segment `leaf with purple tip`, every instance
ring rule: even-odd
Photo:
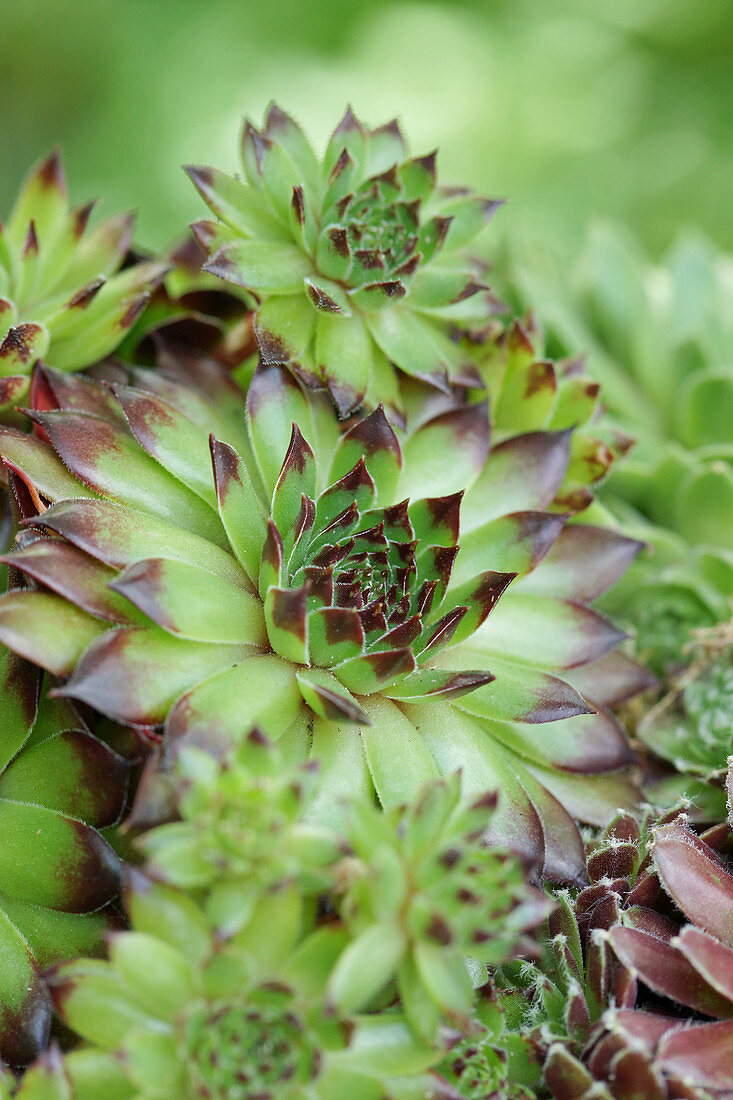
[[[570,432],[529,432],[509,439],[492,448],[490,458],[467,493],[462,510],[462,529],[467,532],[496,517],[515,511],[544,509],[552,502],[564,478],[569,460]]]
[[[484,627],[471,643],[473,647],[488,655],[496,655],[519,663],[557,669],[571,668],[598,659],[626,637],[605,618],[580,604],[548,596],[510,592],[502,599]]]
[[[34,726],[37,717],[40,674],[35,667],[28,664],[3,646],[0,650],[0,769],[5,768],[26,742]]]
[[[322,668],[299,669],[296,676],[303,699],[314,712],[329,721],[354,723],[361,726],[370,725],[370,720],[351,694],[330,672]]]
[[[334,482],[352,469],[362,457],[375,485],[377,503],[388,505],[393,501],[402,465],[401,448],[381,405],[368,416],[360,420],[341,437],[333,457],[329,474],[329,481]]]
[[[313,664],[329,667],[356,656],[362,652],[365,638],[360,615],[355,609],[344,607],[325,607],[311,611],[308,617],[308,643],[310,660]]]
[[[455,670],[447,669],[418,669],[393,687],[384,689],[384,694],[393,699],[414,703],[438,698],[445,699],[456,699],[490,683],[495,677],[489,671]]]
[[[264,611],[268,637],[273,649],[282,657],[297,664],[306,664],[308,660],[307,615],[307,588],[290,589],[271,586],[266,593],[264,601]]]
[[[108,629],[108,624],[97,620],[60,597],[49,593],[26,590],[14,590],[0,597],[0,642],[21,656],[59,676],[67,675],[73,670],[82,654],[93,640]]]
[[[283,538],[284,556],[287,558],[292,550],[295,536],[294,526],[301,510],[303,494],[312,499],[316,490],[316,460],[312,449],[301,433],[297,425],[293,422],[291,439],[273,493],[271,509],[272,520]]]
[[[9,917],[0,909],[0,948],[4,964],[0,972],[0,1046],[5,1061],[17,1065],[26,1065],[40,1055],[47,1045],[52,1014],[51,1002],[38,965],[32,955],[27,941]]]
[[[512,571],[521,577],[535,569],[555,543],[565,524],[565,517],[555,513],[533,512],[515,512],[492,520],[461,536],[459,554],[453,571],[452,585],[456,585],[486,569]]]
[[[253,651],[250,646],[208,644],[176,638],[157,628],[151,627],[146,629],[124,628],[109,631],[90,646],[77,664],[71,679],[56,693],[86,703],[117,720],[138,725],[156,725],[162,723],[170,707],[179,694],[224,668],[251,655]]]
[[[524,722],[533,724],[564,720],[580,714],[593,714],[593,708],[565,681],[537,669],[525,667],[493,657],[489,663],[495,675],[494,681],[473,694],[475,698],[463,700],[458,706],[475,715],[502,721]],[[475,667],[480,661],[479,653],[470,649],[470,642],[443,655],[438,660],[439,665],[460,668],[466,666]]]
[[[266,536],[266,528],[263,509],[251,478],[249,470],[239,454],[227,444],[211,437],[210,444],[215,487],[219,514],[231,547],[253,585],[257,585],[259,576],[261,555]]]
[[[407,375],[415,377],[446,391],[448,378],[461,362],[461,353],[448,339],[437,325],[405,308],[392,304],[391,308],[379,309],[368,313],[365,319],[372,336],[386,357]]]
[[[256,294],[296,294],[302,287],[303,280],[313,271],[310,260],[295,244],[265,240],[254,240],[242,239],[226,243],[214,252],[203,266],[203,270],[235,285],[251,291]]]
[[[248,187],[237,179],[218,170],[207,167],[189,165],[184,169],[210,209],[231,228],[246,237],[256,236],[271,241],[290,242],[290,234],[280,221],[276,218],[263,198],[254,188]]]
[[[472,194],[458,194],[440,202],[440,214],[451,219],[444,247],[445,251],[454,251],[472,242],[485,226],[503,203],[503,200],[491,200]]]
[[[113,825],[119,818],[124,810],[130,768],[128,763],[107,745],[85,731],[71,730],[54,735],[20,754],[0,777],[0,798],[20,802],[36,803],[58,812],[73,815],[98,828]]]
[[[322,492],[316,503],[316,529],[322,531],[339,516],[355,505],[360,513],[373,507],[376,497],[376,486],[362,457],[351,470]]]
[[[115,854],[100,834],[80,821],[39,805],[10,801],[3,798],[0,802],[0,822],[5,840],[0,853],[0,873],[4,893],[26,902],[72,912],[92,911],[112,900],[118,892],[120,864]]]
[[[152,621],[173,635],[195,641],[264,646],[267,642],[261,601],[241,584],[235,585],[211,572],[188,563],[164,558],[148,558],[128,566],[108,587],[128,600]]]
[[[484,466],[489,452],[489,427],[487,406],[485,402],[441,414],[421,427],[410,437],[403,450],[404,464],[402,485],[412,498],[444,496],[466,488],[471,485]],[[452,457],[450,463],[445,460],[447,453]]]
[[[40,495],[52,501],[77,497],[96,498],[97,494],[73,476],[48,443],[34,436],[5,428],[0,431],[0,453],[6,465],[22,473],[25,480],[33,485]]]
[[[268,500],[279,477],[292,435],[292,426],[294,422],[306,437],[311,433],[311,413],[305,397],[300,387],[282,366],[261,363],[256,368],[248,389],[247,398],[247,422],[249,435],[265,488]]]
[[[416,665],[412,652],[407,648],[360,655],[350,659],[333,668],[333,673],[347,689],[359,695],[366,695],[379,691],[403,678],[415,669]]]
[[[96,416],[64,411],[53,411],[45,413],[35,413],[33,418],[48,435],[60,458],[86,484],[97,492],[126,502],[158,516],[169,518],[179,526],[200,534],[209,541],[224,546],[225,538],[218,516],[194,493],[160,466],[158,462],[143,451],[134,439],[118,427]]]
[[[457,644],[477,631],[491,613],[502,595],[515,578],[517,574],[488,570],[470,580],[450,589],[446,602],[454,607],[466,607],[467,609],[457,626],[452,638],[452,644]],[[448,611],[447,605],[440,610]]]
[[[210,470],[209,435],[196,426],[184,415],[160,398],[131,387],[113,387],[115,395],[124,413],[131,430],[143,449],[171,474],[201,497],[212,509],[216,508],[216,495]]]
[[[352,414],[361,406],[369,383],[371,368],[371,341],[362,319],[357,313],[349,317],[326,313],[319,313],[316,323],[315,342],[315,358],[317,370],[331,397],[340,418],[344,419]]]
[[[166,745],[174,753],[184,746],[200,748],[225,758],[255,727],[270,739],[277,739],[290,727],[303,703],[295,678],[295,671],[289,663],[273,655],[258,655],[217,673],[179,697],[168,715],[165,729]]]
[[[44,356],[47,352],[50,340],[48,329],[43,325],[31,322],[25,322],[9,328],[0,343],[0,370],[3,375],[28,374],[36,360]]]
[[[254,326],[261,357],[266,364],[284,364],[296,369],[312,359],[311,347],[315,331],[316,315],[300,288],[297,294],[268,298],[255,315]]]

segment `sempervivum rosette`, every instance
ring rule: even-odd
[[[309,401],[284,368],[259,366],[245,400],[220,368],[205,359],[177,374],[132,370],[129,386],[37,370],[33,389],[35,437],[5,430],[0,450],[37,509],[24,523],[41,537],[9,559],[31,585],[0,600],[0,637],[8,646],[66,680],[60,691],[132,726],[163,727],[167,745],[194,744],[225,753],[256,725],[295,759],[315,756],[322,766],[314,815],[338,817],[342,795],[376,794],[386,808],[401,804],[426,780],[461,768],[465,793],[502,792],[491,831],[542,864],[549,876],[571,879],[583,872],[583,853],[573,815],[598,823],[636,796],[626,771],[631,756],[623,731],[602,708],[636,691],[645,678],[634,664],[611,652],[622,635],[585,605],[627,565],[639,546],[612,531],[565,522],[566,516],[541,511],[554,496],[567,468],[569,433],[533,433],[508,440],[490,452],[487,408],[474,405],[427,419],[400,445],[381,409],[341,434],[328,404]]]
[[[203,269],[252,292],[260,303],[254,325],[263,358],[287,365],[308,385],[327,389],[341,417],[347,416],[364,404],[400,407],[399,382],[392,367],[444,389],[448,382],[477,382],[471,356],[450,338],[451,325],[483,322],[496,307],[465,251],[499,204],[460,188],[437,188],[435,154],[410,158],[396,120],[376,129],[366,129],[347,108],[320,161],[296,122],[275,105],[270,106],[261,132],[247,121],[242,135],[241,154],[244,182],[207,167],[188,168],[191,179],[220,221],[200,221],[193,226],[209,258]]]
[[[115,824],[124,810],[130,766],[109,746],[92,734],[68,704],[46,703],[37,717],[38,671],[4,648],[0,654],[0,715],[2,719],[0,739],[0,951],[0,1060],[15,1066],[27,1064],[46,1047],[51,1019],[51,1001],[42,976],[42,968],[74,955],[101,951],[103,934],[117,923],[109,906],[119,890],[119,860],[98,829]]]
[[[91,229],[88,225],[94,202],[70,209],[66,181],[59,154],[53,152],[30,173],[5,224],[0,229],[0,416],[6,417],[27,399],[30,372],[36,358],[45,357],[56,369],[79,370],[104,357],[117,347],[138,318],[152,291],[166,272],[166,265],[152,262],[139,264],[118,272],[130,246],[133,224],[132,215],[112,216]]]

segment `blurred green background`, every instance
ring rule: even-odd
[[[431,3],[390,0],[263,0],[0,0],[0,166],[0,210],[6,211],[22,175],[33,160],[58,143],[66,154],[74,199],[100,194],[105,211],[138,206],[140,244],[164,245],[203,209],[179,166],[185,162],[207,162],[234,169],[239,121],[246,112],[257,119],[271,97],[293,112],[320,143],[349,100],[364,120],[376,125],[397,112],[418,152],[440,145],[443,181],[467,181],[487,193],[512,199],[491,232],[540,241],[569,258],[577,253],[587,223],[598,215],[626,221],[658,256],[682,223],[696,225],[722,246],[733,247],[733,126],[733,3],[719,0],[449,0]]]

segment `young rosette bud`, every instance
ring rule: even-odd
[[[725,816],[725,795],[721,783],[727,768],[727,759],[733,748],[733,623],[728,622],[712,628],[695,632],[693,643],[689,643],[686,655],[690,664],[673,680],[669,691],[642,719],[637,728],[638,736],[653,753],[676,770],[649,785],[649,795],[658,806],[672,806],[685,798],[690,800],[690,812],[698,822],[718,822]]]
[[[94,202],[70,209],[66,180],[60,156],[54,152],[33,169],[22,188],[6,223],[0,229],[0,417],[6,417],[27,400],[30,371],[36,359],[43,358],[58,370],[80,370],[111,353],[133,325],[166,270],[166,265],[148,261],[118,271],[130,247],[133,224],[132,215],[112,216],[91,229],[88,225]]]
[[[477,384],[470,356],[448,337],[451,324],[485,321],[496,306],[464,250],[479,233],[500,203],[480,197],[463,188],[437,188],[435,154],[410,158],[396,120],[370,131],[347,108],[320,161],[295,121],[274,104],[268,109],[262,131],[246,122],[240,151],[245,182],[209,168],[189,167],[191,179],[220,222],[200,221],[193,227],[210,257],[203,269],[252,292],[260,302],[254,325],[261,353],[266,362],[286,364],[309,386],[327,389],[340,416],[345,418],[364,405],[402,405],[393,368],[443,389],[451,382]]]
[[[316,759],[320,766],[311,817],[328,824],[340,818],[343,797],[376,794],[386,809],[406,803],[423,783],[461,768],[466,795],[501,792],[491,830],[555,878],[572,880],[584,873],[583,849],[573,815],[601,824],[638,795],[626,772],[632,756],[622,729],[603,708],[637,691],[645,677],[631,661],[611,652],[623,635],[586,605],[622,571],[639,546],[611,530],[566,523],[566,515],[544,511],[568,467],[568,433],[529,433],[500,444],[489,456],[489,422],[485,404],[450,411],[419,424],[401,446],[381,408],[341,433],[326,400],[308,399],[287,369],[260,364],[245,399],[216,362],[186,360],[178,372],[134,370],[109,384],[38,368],[34,376],[35,436],[4,430],[0,449],[34,539],[6,557],[30,585],[0,598],[0,641],[65,681],[56,694],[82,701],[121,723],[162,728],[168,749],[194,746],[224,757],[254,728],[280,743],[289,761]]]
[[[350,802],[344,832],[354,852],[342,868],[346,887],[340,910],[355,939],[339,959],[329,983],[329,998],[341,1009],[364,1008],[394,977],[404,1011],[415,1030],[429,1041],[434,1040],[441,1020],[446,1018],[466,1031],[469,1027],[475,992],[466,960],[470,955],[480,985],[487,979],[486,965],[502,962],[520,946],[521,936],[545,917],[550,904],[526,884],[526,869],[514,854],[485,844],[486,821],[497,801],[492,793],[467,803],[461,799],[460,775],[454,774],[426,785],[408,805],[386,814],[362,800]]]
[[[85,960],[60,966],[48,977],[58,1015],[88,1044],[67,1056],[65,1068],[72,1084],[74,1100],[109,1100],[109,1096],[149,1100],[334,1100],[338,1097],[408,1100],[420,1095],[446,1100],[453,1096],[429,1070],[441,1054],[414,1037],[402,1014],[392,1010],[363,1017],[339,1017],[323,1003],[330,971],[349,940],[341,926],[332,922],[312,932],[298,890],[290,886],[260,901],[247,923],[232,936],[224,935],[189,895],[136,873],[125,897],[133,930],[112,937],[109,962]]]
[[[119,889],[119,860],[98,829],[113,825],[124,811],[129,771],[128,763],[87,729],[68,705],[46,703],[37,718],[38,671],[3,648],[0,652],[0,828],[3,837],[0,852],[0,1060],[17,1067],[32,1061],[47,1045],[52,1007],[42,975],[43,968],[59,960],[100,950],[104,933],[118,922],[109,907]]]
[[[296,882],[305,894],[323,893],[331,881],[328,869],[343,849],[336,833],[303,820],[315,786],[317,767],[312,763],[289,768],[276,748],[255,729],[227,762],[220,763],[209,754],[193,748],[184,748],[178,754],[173,772],[178,792],[177,807],[181,820],[156,827],[141,836],[138,845],[147,858],[147,868],[155,878],[185,889],[207,889],[207,912],[216,914],[219,927],[225,921],[229,931],[246,923],[259,896]]]
[[[592,490],[606,475],[614,462],[629,446],[630,440],[619,433],[614,433],[598,423],[601,411],[600,385],[587,375],[583,358],[554,361],[545,353],[544,336],[532,314],[522,321],[514,320],[506,324],[494,321],[480,329],[471,329],[462,344],[470,353],[490,403],[493,440],[495,444],[521,433],[572,430],[569,463],[553,504],[558,511],[581,512],[592,507],[592,514],[601,512]]]

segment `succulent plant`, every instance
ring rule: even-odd
[[[111,942],[109,962],[82,960],[57,967],[49,978],[55,1005],[63,1020],[87,1041],[77,1057],[96,1055],[96,1062],[66,1060],[75,1100],[108,1100],[109,1095],[184,1100],[207,1096],[214,1100],[287,1100],[291,1097],[330,1100],[349,1095],[378,1100],[387,1094],[400,1100],[422,1095],[449,1096],[430,1070],[440,1053],[417,1040],[398,1011],[344,1018],[325,1008],[324,993],[330,971],[348,941],[342,927],[333,921],[315,929],[306,915],[305,895],[292,884],[260,899],[249,919],[233,934],[226,933],[190,895],[136,874],[131,875],[125,898],[133,930],[116,935]]]
[[[320,161],[295,121],[274,104],[269,107],[262,130],[246,122],[240,149],[245,183],[211,168],[189,167],[191,179],[220,221],[195,222],[194,228],[209,257],[203,269],[251,292],[260,301],[254,324],[260,351],[266,362],[288,365],[309,387],[326,388],[340,416],[347,417],[363,405],[401,408],[399,386],[393,368],[445,390],[449,383],[477,384],[471,357],[450,338],[451,325],[485,321],[497,308],[475,265],[464,253],[499,204],[460,188],[437,188],[435,154],[410,158],[396,120],[370,131],[347,108]]]
[[[622,230],[598,227],[592,235],[572,281],[565,280],[550,263],[545,271],[537,253],[515,265],[517,280],[550,330],[552,350],[586,350],[592,375],[601,383],[610,420],[640,438],[630,457],[614,468],[601,497],[622,520],[625,530],[650,543],[654,556],[642,555],[608,603],[608,609],[639,629],[638,652],[659,672],[684,666],[689,631],[730,619],[733,594],[733,429],[729,412],[733,391],[733,333],[728,306],[733,268],[731,260],[700,237],[681,237],[660,266],[654,267]]]
[[[331,830],[305,820],[306,810],[315,790],[317,766],[314,762],[289,767],[280,752],[255,728],[227,759],[220,761],[199,749],[183,748],[176,755],[171,774],[173,792],[171,808],[177,819],[150,829],[138,837],[137,846],[146,858],[147,871],[157,880],[190,891],[207,890],[207,913],[217,913],[217,925],[230,932],[244,925],[259,898],[285,884],[298,884],[310,895],[331,885],[331,876],[325,870],[343,854],[346,844]]]
[[[59,153],[53,153],[37,165],[29,175],[0,234],[0,417],[12,417],[16,406],[26,402],[30,372],[35,360],[43,357],[57,369],[78,371],[112,352],[138,318],[151,293],[166,271],[166,265],[156,262],[138,264],[117,272],[130,247],[133,220],[130,214],[110,217],[91,230],[88,225],[94,203],[70,209],[65,175]]]
[[[353,854],[339,876],[347,888],[339,909],[354,938],[337,963],[329,980],[328,997],[341,1009],[363,1008],[394,976],[402,1007],[414,1030],[428,1041],[434,1041],[442,1017],[470,1032],[475,989],[465,963],[470,956],[474,974],[486,982],[488,966],[505,960],[521,946],[522,934],[537,925],[550,907],[543,895],[526,887],[525,869],[515,855],[485,844],[487,810],[495,808],[498,796],[492,792],[467,804],[461,801],[460,775],[456,773],[426,785],[409,805],[386,814],[362,800],[351,800],[344,832]]]
[[[643,716],[637,727],[637,735],[655,755],[675,769],[671,774],[659,776],[646,786],[656,805],[673,805],[683,798],[689,802],[688,810],[698,821],[719,822],[725,815],[725,796],[721,782],[727,769],[727,760],[733,748],[733,629],[729,622],[695,632],[687,650],[690,663],[672,682],[666,695]]]
[[[730,945],[731,876],[727,866],[731,834],[728,825],[719,826],[698,837],[678,813],[654,820],[649,814],[640,825],[631,815],[621,814],[591,846],[587,864],[590,885],[575,895],[555,891],[557,908],[549,915],[545,950],[537,963],[509,963],[500,968],[500,999],[505,1015],[505,1032],[496,1045],[524,1042],[530,1060],[537,1062],[537,1094],[561,1100],[636,1100],[637,1095],[662,1100],[704,1100],[733,1092],[731,968]]]
[[[281,743],[293,761],[312,754],[322,765],[313,817],[335,818],[341,796],[376,792],[385,807],[396,806],[429,778],[462,768],[465,793],[502,792],[492,829],[555,877],[573,879],[584,866],[574,815],[603,824],[620,804],[632,805],[637,796],[625,770],[632,756],[623,732],[604,709],[646,683],[642,670],[612,650],[622,635],[585,605],[620,573],[639,547],[614,531],[567,523],[564,515],[539,511],[553,499],[567,469],[569,432],[526,433],[490,450],[486,407],[471,406],[433,417],[414,429],[401,448],[381,409],[340,435],[327,402],[309,401],[284,368],[262,365],[255,373],[245,402],[219,365],[202,360],[181,364],[179,373],[132,370],[133,385],[99,383],[38,368],[34,377],[34,438],[5,429],[0,452],[29,492],[26,525],[42,537],[8,558],[35,586],[0,599],[0,640],[66,681],[56,693],[88,703],[119,722],[164,728],[166,742],[226,751],[254,726]]]
[[[14,1065],[27,1064],[45,1048],[51,1020],[51,1004],[41,969],[73,954],[85,954],[101,950],[103,934],[117,923],[109,906],[119,889],[119,858],[97,829],[115,824],[124,809],[129,771],[128,763],[87,728],[68,706],[45,704],[37,720],[38,677],[36,671],[5,649],[0,652],[2,670],[0,760],[0,819],[3,839],[0,863],[0,1059]]]

